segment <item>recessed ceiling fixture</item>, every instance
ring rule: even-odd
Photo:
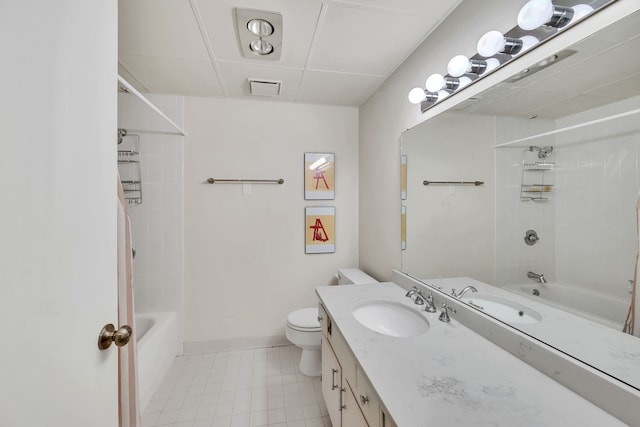
[[[282,39],[282,15],[278,13],[248,9],[236,8],[236,26],[241,49],[245,57],[256,59],[279,60],[281,51]]]

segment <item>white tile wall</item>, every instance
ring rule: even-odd
[[[553,174],[554,186],[548,204],[522,203],[519,197],[524,147],[501,148],[496,150],[497,214],[497,238],[496,259],[498,284],[525,282],[527,270],[544,273],[547,278],[578,285],[619,298],[628,298],[628,279],[633,278],[634,264],[638,245],[635,207],[640,188],[640,128],[637,116],[631,116],[557,134],[550,139],[530,141],[537,146],[552,145],[556,148],[550,157],[556,164]],[[640,97],[631,99],[557,120],[553,126],[560,128],[638,108]],[[520,131],[514,130],[519,119],[498,120],[498,134],[505,135],[504,139],[526,136],[521,130],[529,126],[523,119]],[[535,246],[528,246],[523,243],[524,232],[530,228],[536,229],[541,239]]]
[[[137,312],[176,311],[182,320],[183,302],[183,170],[183,137],[172,134],[173,130],[156,114],[132,95],[119,93],[118,127],[127,129],[130,134],[138,134],[140,138],[140,145],[143,191],[143,203],[139,205],[132,204],[128,206],[132,222],[133,242],[136,252],[134,263],[134,276],[135,308]],[[183,122],[183,97],[150,95],[147,97],[180,126]],[[130,149],[135,142],[134,136],[128,136],[118,149]]]

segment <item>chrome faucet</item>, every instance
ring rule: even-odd
[[[415,285],[412,289],[407,292],[405,296],[410,298],[415,294],[419,292],[419,290]]]
[[[428,296],[426,297],[425,298],[421,291],[416,292],[416,304],[425,305],[425,311],[432,313],[437,311],[436,310],[432,293],[431,291]],[[420,300],[420,303],[417,301]]]
[[[450,322],[450,320],[449,311],[450,311],[455,314],[456,310],[452,307],[448,307],[446,303],[442,303],[442,311],[439,316],[439,320],[443,322]]]
[[[452,289],[451,293],[453,297],[459,299],[469,290],[475,293],[478,292],[476,288],[474,286],[468,285],[470,286],[466,286],[460,293],[456,294],[456,290],[454,289]]]
[[[527,277],[533,279],[537,280],[540,283],[547,283],[547,282],[543,274],[538,274],[530,271],[527,273]]]

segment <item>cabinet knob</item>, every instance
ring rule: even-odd
[[[369,403],[369,399],[368,396],[360,395],[360,397],[361,405],[364,406],[368,401]]]
[[[319,321],[320,323],[323,319],[323,317],[321,316],[317,316],[318,323]]]

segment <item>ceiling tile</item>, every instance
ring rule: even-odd
[[[267,80],[274,80],[282,82],[279,96],[271,99],[285,101],[294,102],[296,97],[302,76],[304,70],[270,66],[263,64],[258,65],[233,62],[228,62],[220,61],[219,66],[221,77],[227,93],[227,96],[235,98],[240,97],[250,97],[256,99],[249,93],[249,88],[248,79]]]
[[[316,36],[308,65],[314,69],[327,70],[385,76],[389,75],[417,45],[437,22],[435,18],[412,14],[334,3],[327,6]]]
[[[446,0],[436,1],[414,0],[336,0],[332,3],[355,4],[363,6],[382,8],[420,14],[426,16],[431,16],[440,18],[445,16],[462,1],[460,0]]]
[[[196,0],[210,42],[217,60],[246,61],[255,64],[264,63],[259,59],[245,58],[240,49],[235,23],[234,7],[248,8],[282,13],[283,23],[282,55],[279,64],[286,67],[304,67],[307,58],[322,5],[322,0],[269,0],[257,2],[253,0],[220,1],[202,0]]]
[[[172,56],[186,58],[196,58],[205,59],[209,57],[202,37],[188,0],[119,0],[119,52],[160,56]]]
[[[383,77],[351,74],[316,71],[305,71],[300,87],[297,101],[307,103],[315,103],[339,105],[353,105],[358,106],[365,102],[368,98],[385,80]]]
[[[127,54],[121,54],[120,59],[123,65],[135,75],[151,92],[160,93],[201,96],[224,96],[210,60],[189,59]]]

